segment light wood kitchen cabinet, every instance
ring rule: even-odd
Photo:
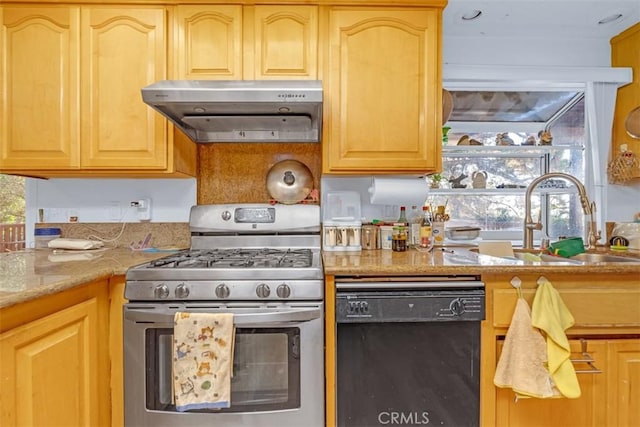
[[[584,359],[584,352],[594,359],[592,365],[576,362],[575,366],[582,394],[578,399],[516,399],[513,390],[494,387],[493,378],[504,337],[511,321],[517,296],[509,282],[513,276],[495,275],[483,276],[487,289],[487,319],[483,322],[481,375],[482,425],[489,426],[580,426],[637,426],[637,415],[640,411],[640,398],[632,391],[640,387],[640,289],[636,274],[618,274],[613,276],[603,274],[545,275],[558,291],[575,319],[575,325],[566,331],[574,360]],[[535,293],[536,281],[540,275],[518,275],[523,283],[523,295],[531,307]],[[596,367],[601,373],[592,372]]]
[[[109,377],[109,367],[107,342],[108,326],[107,282],[103,280],[89,283],[67,291],[3,309],[0,313],[0,423],[4,426],[109,426],[109,382],[104,380]]]
[[[115,427],[124,426],[124,404],[123,337],[123,307],[126,301],[124,297],[124,292],[126,280],[125,276],[119,275],[110,278],[109,283],[109,346],[111,397],[111,426]]]
[[[0,172],[47,177],[72,176],[195,176],[196,150],[195,145],[169,134],[166,120],[141,101],[140,88],[166,77],[166,11],[164,7],[14,5],[2,7],[2,86],[5,92],[0,117],[3,128],[0,138]]]
[[[612,152],[614,156],[620,153],[620,146],[626,143],[627,149],[640,156],[640,140],[633,138],[625,132],[625,120],[630,111],[636,108],[640,107],[640,23],[638,23],[611,39],[611,65],[614,67],[631,67],[633,71],[633,78],[632,82],[618,89],[617,94],[612,135]],[[640,169],[636,168],[633,176],[637,178],[640,177]]]
[[[318,47],[318,7],[309,5],[270,6],[214,5],[178,5],[175,14],[176,38],[176,79],[232,79],[239,80],[260,79],[317,79]]]
[[[640,339],[616,339],[607,341],[607,377],[607,420],[605,425],[612,426],[631,426],[638,425],[638,415],[640,411],[640,396],[638,392],[640,385]]]
[[[496,399],[496,425],[505,426],[530,427],[547,426],[572,426],[579,427],[613,425],[606,423],[606,378],[604,374],[609,369],[606,364],[607,354],[606,348],[607,344],[598,340],[587,340],[587,347],[588,353],[594,360],[593,366],[603,371],[603,373],[588,372],[578,373],[577,376],[581,391],[581,396],[576,399],[567,399],[563,398],[547,399],[523,398],[515,399],[513,391],[509,389],[498,389]],[[580,340],[570,340],[571,351],[576,358],[580,356],[582,346]],[[502,349],[500,344],[498,350]]]
[[[0,112],[0,173],[32,168],[55,169],[79,168],[80,113],[79,92],[80,88],[79,71],[80,11],[78,7],[35,6],[27,7],[1,6],[0,10],[1,24],[0,34],[1,90],[3,94]]]
[[[325,63],[324,87],[326,93],[323,150],[323,172],[333,174],[421,173],[439,171],[441,166],[441,8],[429,8],[333,7],[328,11],[328,57]]]

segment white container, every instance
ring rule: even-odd
[[[443,222],[433,222],[432,225],[432,233],[434,240],[434,246],[441,246],[444,244],[445,236],[445,223]]]
[[[48,245],[49,241],[59,238],[61,236],[61,232],[60,228],[43,227],[43,228],[34,228],[34,233],[35,249],[48,249]]]
[[[380,248],[386,250],[392,250],[392,244],[393,226],[380,226],[380,230],[379,234],[380,238]]]
[[[332,191],[327,192],[322,203],[323,213],[322,217],[323,221],[361,222],[361,209],[360,194],[355,191]]]
[[[626,238],[629,242],[628,249],[640,249],[640,223],[632,222],[620,222],[615,224],[612,232],[612,236],[620,236]]]
[[[323,250],[328,251],[361,251],[361,230],[362,226],[360,221],[323,221]]]

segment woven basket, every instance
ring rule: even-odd
[[[625,151],[619,153],[615,158],[610,161],[607,168],[607,173],[610,184],[620,184],[626,182],[639,175],[640,169],[640,162],[635,154],[630,151]]]

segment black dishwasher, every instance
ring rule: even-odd
[[[396,425],[409,426],[479,426],[479,386],[480,322],[485,316],[485,285],[475,276],[430,276],[426,277],[366,278],[340,278],[336,280],[337,363],[337,426],[342,427],[366,427]]]

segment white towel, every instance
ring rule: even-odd
[[[103,241],[82,239],[64,238],[57,238],[48,242],[48,248],[59,249],[84,250],[100,248],[104,246]]]
[[[494,384],[499,387],[506,388],[512,388],[518,397],[532,397],[541,398],[562,397],[554,385],[550,374],[546,367],[547,356],[545,339],[540,332],[532,326],[530,307],[523,298],[518,298],[515,310],[508,330],[505,339],[494,377]]]
[[[180,412],[197,409],[214,409],[227,408],[231,406],[231,382],[235,331],[233,323],[233,313],[199,313],[177,312],[174,319],[173,373],[176,410]]]

